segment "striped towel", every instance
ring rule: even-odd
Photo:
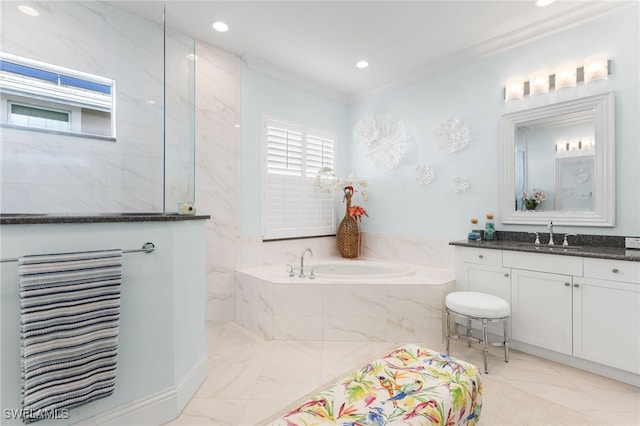
[[[23,256],[19,258],[20,301],[21,317],[22,393],[23,422],[28,423],[46,418],[59,410],[72,408],[112,394],[114,390],[120,306],[120,290],[122,270],[122,249],[100,251]]]

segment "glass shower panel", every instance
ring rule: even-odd
[[[178,203],[193,203],[195,199],[195,68],[197,64],[197,58],[194,40],[172,18],[171,14],[165,12],[165,120],[165,175],[164,208],[165,212],[169,213],[178,211]]]

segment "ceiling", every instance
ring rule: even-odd
[[[490,1],[246,1],[170,1],[166,3],[167,25],[187,32],[194,38],[240,56],[249,68],[345,103],[354,102],[462,65],[591,20],[633,4],[638,1],[558,1],[546,7],[537,7],[534,0]],[[157,12],[163,2],[133,1],[115,1],[108,3],[150,20],[161,22],[163,16]],[[230,30],[222,34],[213,30],[211,23],[220,19],[228,24]],[[366,69],[355,68],[356,62],[363,59],[371,65]]]

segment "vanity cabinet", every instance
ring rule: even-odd
[[[566,354],[572,354],[572,290],[573,280],[572,276],[525,270],[513,269],[511,283],[511,339]]]
[[[584,259],[584,277],[576,278],[573,287],[573,355],[585,359],[640,374],[640,262],[613,261],[598,259]]]
[[[583,360],[637,375],[640,371],[640,262],[502,250],[486,249],[456,246],[456,289],[489,293],[503,298],[511,303],[511,342],[515,349],[531,350],[535,353],[558,361],[583,365]],[[616,372],[612,377],[620,378]],[[622,380],[639,380],[635,378]]]

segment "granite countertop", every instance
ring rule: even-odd
[[[497,232],[498,239],[494,241],[481,240],[477,241],[461,240],[449,242],[450,245],[487,249],[528,252],[594,258],[633,261],[640,261],[640,250],[633,250],[624,248],[624,237],[608,236],[580,235],[573,237],[569,237],[570,247],[562,246],[564,234],[554,234],[555,245],[548,246],[548,234],[540,234],[541,245],[534,245],[531,237],[528,233],[514,232]]]
[[[156,213],[104,213],[102,214],[89,214],[85,215],[79,214],[4,214],[0,215],[0,225],[44,224],[84,223],[127,222],[147,222],[197,220],[203,220],[210,219],[210,215],[187,215]]]

